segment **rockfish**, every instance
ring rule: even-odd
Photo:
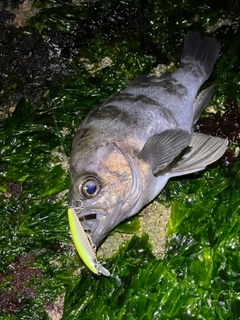
[[[185,40],[179,68],[171,73],[167,72],[161,76],[140,76],[128,85],[126,89],[116,93],[99,106],[90,112],[77,131],[72,146],[70,165],[71,181],[69,196],[69,207],[74,208],[84,230],[88,230],[92,245],[98,247],[108,233],[122,221],[138,213],[142,207],[153,200],[160,192],[171,177],[181,176],[202,170],[208,165],[219,159],[224,154],[228,143],[227,139],[220,138],[193,132],[194,125],[211,98],[213,91],[213,86],[204,90],[196,97],[199,89],[209,77],[220,52],[220,43],[214,38],[202,38],[198,32],[188,32]]]

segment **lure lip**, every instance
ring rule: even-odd
[[[72,236],[73,242],[78,253],[80,257],[83,261],[86,266],[95,274],[100,275],[102,274],[106,276],[110,276],[110,272],[99,263],[96,257],[91,240],[84,230],[74,208],[69,206],[68,211],[68,217],[70,229]]]

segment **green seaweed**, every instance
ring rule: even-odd
[[[94,276],[83,264],[73,247],[69,232],[67,217],[67,190],[69,186],[68,165],[72,139],[77,128],[88,112],[116,91],[123,88],[138,75],[147,74],[158,64],[175,63],[171,68],[175,68],[179,60],[184,36],[189,29],[196,29],[203,33],[209,30],[222,42],[222,54],[209,81],[217,84],[212,103],[216,109],[225,104],[227,98],[239,103],[239,6],[238,1],[209,1],[200,3],[195,0],[178,2],[174,1],[115,1],[78,4],[72,1],[34,1],[34,6],[42,9],[21,28],[17,29],[6,24],[0,38],[0,89],[0,100],[4,116],[0,124],[0,305],[0,319],[48,319],[46,304],[51,307],[61,293],[65,295],[62,319],[240,319],[239,293],[240,287],[239,273],[240,223],[239,219],[240,201],[239,157],[227,166],[219,162],[198,175],[170,181],[157,200],[172,206],[170,219],[166,230],[167,242],[164,259],[153,256],[147,233],[140,237],[133,235],[132,239],[123,243],[114,255],[102,262],[112,274],[110,278]],[[30,289],[10,297],[10,290],[16,291],[16,272],[24,273],[36,269],[41,270],[40,274],[29,279],[21,286]],[[115,231],[133,233],[139,229],[139,220],[134,218],[117,227]],[[19,259],[32,256],[31,262],[16,269]],[[100,65],[106,56],[110,62],[105,66]],[[230,132],[240,133],[236,125]],[[239,141],[235,141],[233,146],[239,146]],[[15,111],[9,111],[12,105]]]

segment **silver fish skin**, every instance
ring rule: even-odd
[[[193,132],[193,126],[210,100],[213,92],[213,86],[206,89],[196,96],[201,86],[209,77],[220,52],[220,43],[214,38],[202,38],[200,33],[189,31],[185,39],[184,46],[179,68],[171,73],[166,73],[159,77],[155,76],[140,76],[125,89],[113,95],[105,102],[90,112],[78,130],[73,141],[70,162],[71,183],[69,193],[69,206],[76,208],[84,230],[89,230],[92,241],[95,246],[99,246],[108,233],[122,221],[138,213],[142,207],[154,199],[161,191],[171,177],[179,176],[199,171],[218,159],[224,154],[228,144],[228,140]]]

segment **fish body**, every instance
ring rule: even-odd
[[[220,52],[220,44],[215,38],[202,38],[198,32],[188,32],[185,40],[179,68],[171,73],[166,73],[159,77],[155,76],[140,76],[125,89],[113,95],[105,102],[90,112],[78,130],[73,141],[70,164],[71,182],[69,196],[69,205],[76,208],[83,228],[89,231],[93,243],[98,246],[107,234],[122,221],[132,216],[140,211],[142,207],[154,199],[164,187],[170,178],[202,170],[208,165],[221,157],[227,148],[228,140],[192,132],[195,123],[210,100],[213,92],[213,86],[206,89],[196,96],[201,86],[209,77]]]

